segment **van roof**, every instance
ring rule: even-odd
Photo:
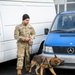
[[[55,1],[51,0],[0,0],[1,1],[12,1],[23,2],[46,2],[53,3]]]
[[[66,11],[68,12],[63,12],[59,14],[75,14],[75,11]]]

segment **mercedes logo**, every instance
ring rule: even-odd
[[[67,50],[68,54],[73,54],[74,52],[74,48],[68,48]]]

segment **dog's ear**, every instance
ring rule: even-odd
[[[56,58],[57,58],[56,54],[55,57]]]

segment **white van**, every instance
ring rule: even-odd
[[[47,32],[49,28],[50,30],[50,27],[55,16],[56,15],[55,8],[53,0],[7,0],[9,1],[0,0],[0,63],[13,59],[17,58],[16,57],[16,53],[17,49],[16,40],[14,38],[14,30],[15,26],[21,23],[22,21],[22,15],[26,13],[29,14],[30,18],[30,23],[34,28],[36,32],[36,39],[33,41],[32,52],[33,53],[41,52],[45,38],[46,38],[46,30]]]

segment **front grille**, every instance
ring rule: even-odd
[[[53,47],[53,49],[54,53],[61,54],[75,54],[75,47]]]

